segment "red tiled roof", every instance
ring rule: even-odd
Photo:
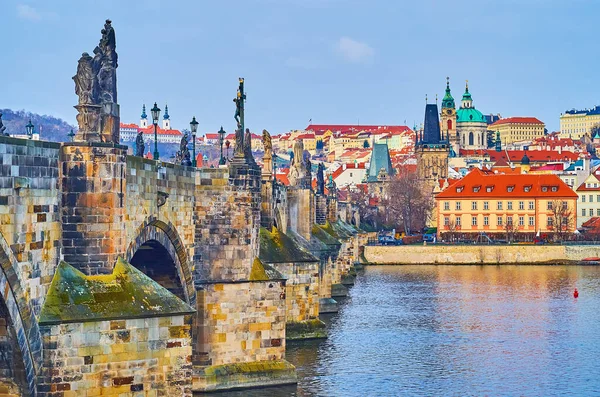
[[[461,180],[453,184],[437,195],[436,199],[486,198],[529,197],[554,198],[578,198],[577,194],[557,176],[552,174],[525,174],[515,175],[495,174],[489,171],[485,171],[475,168]]]
[[[586,228],[595,229],[600,229],[600,217],[592,217],[587,221],[582,224],[582,227]]]
[[[183,134],[178,130],[171,129],[167,130],[163,129],[159,126],[157,128],[157,134],[160,135],[167,135],[182,136]],[[150,126],[146,128],[140,128],[138,129],[144,133],[142,134],[154,134],[154,126]]]
[[[507,118],[501,119],[490,125],[492,126],[506,124],[544,124],[543,122],[538,119],[534,117],[511,117]]]
[[[304,130],[316,132],[315,133],[328,131],[329,130],[333,132],[351,133],[364,132],[362,131],[371,132],[381,131],[388,132],[398,132],[411,131],[409,127],[405,126],[392,126],[370,125],[326,125],[310,124]]]
[[[365,169],[365,163],[348,163],[347,162],[345,170],[343,166],[341,166],[336,169],[332,174],[333,179],[337,178],[346,170],[359,169]]]
[[[120,128],[126,128],[137,129],[139,126],[137,124],[131,123],[120,123]]]
[[[206,139],[218,139],[218,133],[206,133],[205,136]]]
[[[305,139],[315,139],[315,135],[313,134],[303,134],[299,135],[295,138],[296,140]]]
[[[285,185],[285,186],[289,186],[290,184],[287,174],[277,173],[276,174],[276,180],[281,183]]]
[[[597,192],[600,191],[600,187],[595,187],[597,188],[591,187],[587,187],[585,182],[584,182],[575,190],[578,191],[593,191]]]

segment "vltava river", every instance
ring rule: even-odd
[[[232,396],[575,396],[600,395],[600,267],[532,266],[384,266],[367,268],[358,278],[347,299],[341,303],[340,312],[330,318],[329,336],[328,340],[288,344],[287,359],[298,367],[299,386],[226,393]],[[579,299],[573,297],[573,288],[579,288]]]

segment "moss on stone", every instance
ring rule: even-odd
[[[269,279],[268,275],[266,274],[265,269],[262,263],[259,258],[255,258],[253,264],[250,275],[249,280],[252,281],[268,281]]]
[[[274,227],[271,232],[264,228],[260,228],[260,260],[264,263],[281,263],[304,262],[317,262],[320,260],[294,242],[295,241]]]
[[[338,240],[320,226],[315,224],[312,228],[311,232],[312,236],[329,246],[341,246],[340,240]]]
[[[104,275],[87,276],[64,261],[59,264],[54,276],[40,315],[40,325],[46,325],[69,322],[84,322],[104,320],[165,316],[195,313],[192,308],[173,294],[140,271],[119,257],[111,275]]]
[[[314,319],[298,322],[286,323],[286,340],[318,339],[327,337],[327,331],[326,324],[319,319]]]

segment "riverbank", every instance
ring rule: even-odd
[[[600,256],[600,245],[466,245],[408,245],[406,246],[366,246],[364,250],[364,257],[368,264],[393,265],[426,264],[465,264],[478,265],[485,264],[490,265],[513,264],[581,264],[582,259]]]

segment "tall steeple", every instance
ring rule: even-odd
[[[143,104],[142,112],[140,122],[140,127],[143,128],[147,128],[148,126],[148,121],[147,117],[145,104]]]
[[[170,120],[170,116],[168,112],[168,106],[169,105],[165,104],[165,109],[163,119],[162,128],[166,130],[170,130],[171,129]]]
[[[440,143],[441,138],[440,125],[438,114],[438,109],[437,104],[426,104],[424,124],[423,139],[423,143],[428,144],[436,144]]]
[[[463,95],[461,103],[461,108],[471,108],[473,107],[472,103],[473,103],[471,95],[469,92],[468,84],[468,80],[466,80],[466,85],[465,92]]]
[[[447,77],[447,84],[445,92],[445,96],[443,97],[442,104],[442,109],[447,109],[452,108],[450,109],[455,109],[455,103],[454,99],[451,94],[451,91],[449,85],[449,77]]]

